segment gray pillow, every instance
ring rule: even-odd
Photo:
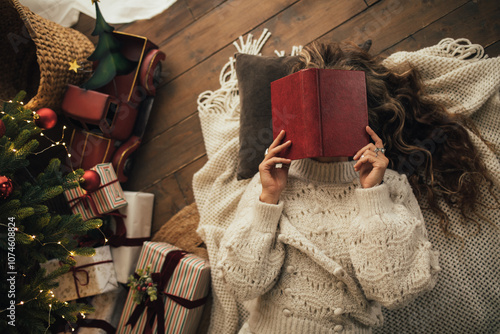
[[[266,148],[269,147],[273,140],[272,122],[271,91],[270,86],[271,82],[288,75],[293,65],[298,62],[298,57],[269,57],[236,53],[236,62],[235,68],[238,80],[238,86],[239,90],[241,111],[240,116],[240,144],[238,162],[237,178],[240,180],[253,177],[258,171],[258,167],[263,159]]]

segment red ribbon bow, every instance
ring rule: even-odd
[[[176,250],[168,253],[164,263],[160,272],[151,274],[152,279],[157,285],[157,291],[162,294],[171,299],[180,305],[186,308],[191,309],[198,307],[206,303],[208,296],[193,301],[177,296],[163,292],[175,269],[181,260],[188,252]],[[165,327],[163,319],[164,311],[164,304],[162,300],[158,299],[151,301],[148,295],[146,301],[136,306],[129,319],[126,325],[131,325],[133,329],[141,315],[147,308],[146,323],[143,333],[146,334],[153,334],[152,330],[156,317],[159,319],[157,329],[157,334],[165,334]],[[137,273],[133,274],[138,277]]]
[[[118,181],[118,179],[114,180],[102,185],[94,191],[85,191],[85,193],[81,196],[77,197],[73,199],[68,202],[70,205],[72,202],[76,202],[74,204],[69,207],[72,209],[77,205],[81,203],[83,203],[84,206],[86,210],[89,210],[89,203],[93,211],[97,213],[99,218],[101,216],[99,212],[91,194]]]
[[[109,263],[113,261],[111,260],[107,260],[105,261],[101,261],[88,264],[79,266],[74,266],[70,267],[69,271],[71,271],[73,276],[75,287],[77,294],[78,298],[81,298],[79,291],[78,283],[81,286],[85,286],[89,284],[89,274],[87,270],[81,269],[88,267],[105,263]],[[81,273],[82,271],[85,275],[86,279],[85,283],[80,282],[80,280],[77,275],[77,273]],[[60,262],[60,265],[62,265],[62,262]]]

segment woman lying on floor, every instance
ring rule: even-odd
[[[499,164],[492,145],[483,139],[470,119],[458,113],[451,113],[428,95],[429,87],[424,90],[420,73],[406,64],[405,55],[391,63],[373,57],[358,47],[350,44],[313,45],[305,49],[294,71],[309,67],[362,70],[366,73],[370,127],[380,136],[379,144],[356,156],[357,162],[323,163],[311,160],[292,161],[289,169],[277,171],[266,161],[275,156],[280,147],[278,142],[272,144],[273,156],[265,157],[259,172],[245,189],[233,221],[225,233],[217,256],[214,270],[230,292],[238,299],[260,298],[255,300],[253,313],[243,327],[243,331],[282,333],[320,333],[344,332],[349,333],[369,332],[369,327],[382,325],[378,304],[390,307],[408,304],[400,310],[383,310],[384,325],[374,331],[378,333],[497,333],[500,329],[497,320],[500,316],[499,269],[500,240],[498,226],[498,188]],[[375,183],[362,187],[363,172],[359,177],[352,173],[361,154],[378,157],[380,144],[384,144],[384,154],[393,170],[382,173],[384,184]],[[439,250],[441,271],[436,287],[432,290],[434,275],[438,268],[426,237],[425,227],[419,224],[419,210],[414,207],[413,192],[418,200],[431,243]],[[364,241],[378,238],[385,252],[368,254],[377,247]],[[269,197],[268,184],[270,175],[275,185],[288,181]],[[412,264],[401,270],[381,267],[379,260],[394,267],[399,263]],[[491,115],[490,109],[481,114],[478,124],[484,126]],[[399,219],[385,220],[382,215],[397,212]],[[332,285],[322,283],[329,274]],[[249,252],[259,244],[264,244],[255,253]],[[335,208],[328,204],[330,196],[334,198]],[[395,244],[404,246],[389,254]],[[401,281],[399,275],[403,271],[409,276]],[[378,167],[371,163],[370,173]],[[406,237],[393,240],[396,235]]]

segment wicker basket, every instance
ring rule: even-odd
[[[78,85],[88,79],[88,73],[69,71],[69,63],[74,60],[83,61],[93,52],[94,46],[87,37],[73,29],[63,27],[34,13],[20,4],[18,0],[0,0],[0,100],[8,100],[12,98],[21,90],[25,90],[27,94],[27,107],[33,110],[37,110],[43,107],[49,107],[59,112],[62,99],[67,84],[73,84]]]

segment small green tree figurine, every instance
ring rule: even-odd
[[[113,34],[114,28],[105,21],[98,6],[98,1],[92,0],[96,8],[96,25],[94,30],[92,33],[93,36],[100,36],[95,50],[87,59],[91,61],[98,61],[97,67],[91,78],[87,82],[82,85],[82,88],[93,90],[102,87],[112,81],[115,76],[128,74],[137,66],[137,62],[132,61],[126,58],[121,52],[121,45],[120,43]]]
[[[74,238],[102,225],[102,220],[96,219],[83,222],[80,215],[63,215],[53,211],[47,205],[47,201],[53,199],[67,189],[77,186],[83,171],[79,170],[63,178],[59,160],[54,159],[49,162],[44,172],[35,177],[30,174],[28,158],[38,146],[38,141],[34,137],[43,131],[35,125],[33,112],[23,107],[22,101],[26,93],[22,92],[13,100],[0,105],[0,265],[2,269],[0,276],[0,333],[47,333],[56,319],[76,322],[78,314],[91,312],[92,308],[85,304],[68,303],[56,299],[51,290],[56,286],[55,279],[67,272],[74,263],[72,255],[92,256],[95,252],[93,248],[77,248],[77,242]],[[39,265],[51,258],[61,259],[62,267],[48,275]]]

